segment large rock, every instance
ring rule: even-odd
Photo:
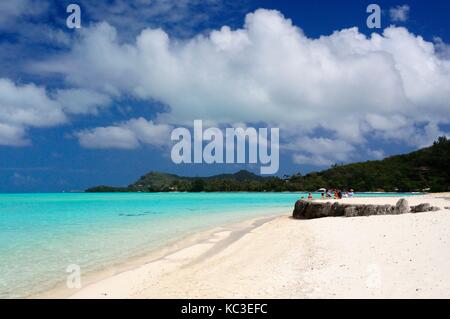
[[[403,199],[399,199],[396,205],[394,212],[396,214],[405,214],[410,212],[410,210],[409,205],[407,200],[402,198]]]
[[[299,219],[310,219],[324,217],[328,217],[337,216],[334,209],[332,204],[328,202],[323,203],[321,202],[316,202],[300,200],[296,202],[294,210],[293,217]]]
[[[412,206],[411,208],[411,212],[415,213],[424,212],[428,212],[431,207],[432,206],[428,203],[424,203],[416,206]]]
[[[411,212],[414,213],[430,212],[435,211],[439,211],[440,209],[439,207],[431,206],[431,205],[427,203],[423,203],[416,206],[412,206],[411,208]]]
[[[359,216],[358,214],[358,210],[357,208],[353,206],[349,206],[344,209],[345,213],[345,217],[355,217]]]
[[[329,202],[319,202],[300,200],[296,202],[293,213],[293,217],[296,219],[310,219],[326,217],[336,217],[340,216],[351,217],[378,215],[382,215],[405,214],[411,212],[434,211],[440,209],[436,207],[432,207],[428,204],[423,204],[416,206],[409,207],[407,199],[400,199],[395,206],[389,205],[376,205],[354,204],[349,204],[334,202],[333,204]]]

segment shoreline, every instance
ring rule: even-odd
[[[240,221],[227,222],[222,225],[214,226],[196,231],[187,232],[187,234],[162,245],[160,247],[148,249],[140,254],[123,261],[119,261],[98,270],[88,271],[86,275],[82,273],[82,279],[83,289],[107,279],[121,274],[125,272],[132,271],[147,264],[158,261],[172,254],[175,254],[182,250],[209,240],[214,237],[216,233],[231,231],[237,231],[244,227],[254,223],[258,224],[262,221],[267,221],[278,217],[284,214],[281,208],[267,208],[268,215],[248,218]],[[70,289],[66,287],[65,283],[59,282],[49,289],[39,292],[30,294],[26,299],[50,299],[69,298],[73,295],[78,293],[78,289]]]
[[[152,254],[131,261],[91,281],[83,279],[83,287],[76,291],[72,290],[63,295],[56,289],[30,298],[139,298],[327,298],[448,298],[450,294],[450,275],[447,270],[450,266],[450,210],[443,208],[450,206],[450,192],[406,197],[411,205],[427,202],[440,207],[442,211],[419,214],[391,215],[348,218],[339,217],[310,220],[293,220],[289,211],[268,217],[257,217],[195,233]],[[338,202],[384,204],[395,204],[399,197],[368,197],[344,199]]]

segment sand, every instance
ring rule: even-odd
[[[215,229],[206,233],[184,247],[169,251],[154,260],[129,270],[115,274],[77,290],[70,298],[450,298],[450,210],[444,208],[450,205],[450,194],[434,194],[407,198],[410,204],[429,203],[442,209],[438,212],[392,216],[379,216],[348,218],[328,218],[312,220],[293,220],[289,211],[272,218],[251,220],[234,225]],[[341,202],[384,204],[394,204],[400,198],[352,198]]]

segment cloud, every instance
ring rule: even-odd
[[[46,128],[68,123],[69,121],[68,115],[74,114],[87,115],[96,115],[103,108],[107,107],[112,101],[111,97],[102,93],[87,89],[65,89],[57,90],[53,93],[48,93],[46,88],[31,84],[17,85],[9,79],[0,78],[0,145],[17,146],[25,146],[32,143],[27,137],[26,130],[31,127],[36,128]]]
[[[351,144],[341,140],[336,140],[325,138],[304,137],[299,139],[294,143],[287,146],[294,152],[293,159],[294,162],[300,164],[306,164],[316,166],[328,166],[337,162],[345,162],[350,160],[355,149]],[[303,153],[296,153],[300,151]]]
[[[445,136],[450,139],[450,135],[446,132],[442,131],[439,127],[439,126],[434,123],[429,123],[420,129],[420,133],[412,136],[414,144],[420,146],[418,147],[423,147],[430,146],[436,139],[436,137]]]
[[[113,148],[120,149],[134,149],[138,147],[142,144],[157,146],[162,146],[170,143],[170,133],[171,129],[168,125],[160,124],[156,124],[143,118],[136,118],[113,126],[103,127],[99,127],[92,129],[82,131],[75,133],[79,140],[80,145],[86,148],[97,149],[109,149]]]
[[[47,8],[48,4],[46,1],[26,0],[17,0],[13,1],[0,1],[0,29],[5,27],[9,25],[19,18],[35,16],[42,14]]]
[[[369,149],[368,152],[367,152],[370,157],[376,160],[380,160],[386,157],[386,155],[383,150],[379,149],[375,150]]]
[[[11,178],[12,182],[15,186],[29,186],[38,182],[39,180],[29,175],[24,175],[17,172],[15,172],[12,176]]]
[[[54,0],[16,0],[12,1],[0,1],[0,60],[1,76],[16,79],[23,78],[23,75],[27,73],[29,63],[62,49],[66,49],[70,47],[72,37],[74,32],[66,27],[65,21],[66,17],[65,8],[64,4]]]
[[[107,95],[96,92],[91,90],[83,89],[66,89],[62,90],[58,90],[56,93],[56,99],[62,107],[65,112],[73,114],[98,114],[99,109],[108,106],[111,102],[111,98]]]
[[[94,129],[87,131],[82,131],[76,134],[79,140],[80,145],[86,148],[99,149],[117,148],[120,149],[134,149],[139,146],[139,142],[135,134],[129,129],[118,126],[111,126],[107,127],[98,127]]]
[[[389,12],[391,20],[391,21],[396,22],[405,22],[408,20],[409,16],[410,9],[409,5],[405,5],[407,4],[399,6],[392,8],[390,8]]]
[[[3,123],[0,123],[0,145],[7,146],[24,146],[29,144],[30,143],[25,137],[25,130],[23,127],[19,126],[15,126]]]
[[[234,1],[210,0],[180,0],[176,1],[158,0],[128,0],[102,1],[79,0],[82,10],[86,10],[91,20],[99,22],[106,21],[120,31],[119,36],[124,39],[136,36],[142,29],[150,27],[156,28],[163,27],[168,33],[182,37],[189,37],[199,30],[203,30],[209,26],[219,15],[221,21],[226,20],[230,20],[229,16],[234,16],[229,13],[242,11],[246,5],[246,1],[232,2]]]
[[[436,52],[438,55],[444,59],[450,60],[450,45],[446,44],[440,37],[434,37],[433,41],[434,40]]]
[[[29,127],[35,127],[40,128],[45,127],[49,127],[65,123],[67,119],[59,104],[48,96],[45,88],[37,86],[33,84],[21,85],[17,85],[8,79],[0,79],[0,145],[12,145],[21,146],[30,143],[25,138],[25,130]]]
[[[262,123],[281,128],[280,132],[286,143],[311,135],[318,130],[327,131],[327,136],[314,136],[335,141],[326,154],[305,149],[304,156],[315,156],[321,163],[350,159],[336,151],[341,142],[352,146],[344,148],[349,153],[352,147],[366,144],[367,136],[375,136],[382,139],[421,144],[418,138],[424,125],[435,127],[449,123],[450,97],[450,60],[437,52],[445,43],[433,44],[401,27],[388,27],[380,34],[374,33],[369,38],[354,28],[341,30],[319,38],[309,38],[278,11],[261,9],[247,15],[243,28],[233,30],[225,26],[206,35],[201,34],[191,38],[172,38],[162,29],[144,29],[133,42],[124,42],[118,37],[116,29],[105,22],[82,30],[70,52],[36,64],[33,70],[63,76],[67,85],[114,96],[131,95],[140,99],[156,100],[168,106],[169,111],[158,115],[157,122],[173,125],[190,124],[197,119],[220,124],[243,123]],[[317,143],[326,143],[319,139]]]

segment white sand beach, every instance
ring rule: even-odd
[[[450,210],[443,208],[450,206],[450,194],[431,194],[406,198],[411,206],[427,202],[442,209],[437,212],[414,214],[347,218],[341,217],[310,220],[295,220],[291,218],[291,210],[269,219],[250,220],[240,224],[214,229],[201,235],[172,251],[167,251],[154,260],[128,270],[114,274],[84,287],[73,294],[70,298],[450,298]],[[340,202],[383,204],[395,204],[399,198],[352,198]]]

